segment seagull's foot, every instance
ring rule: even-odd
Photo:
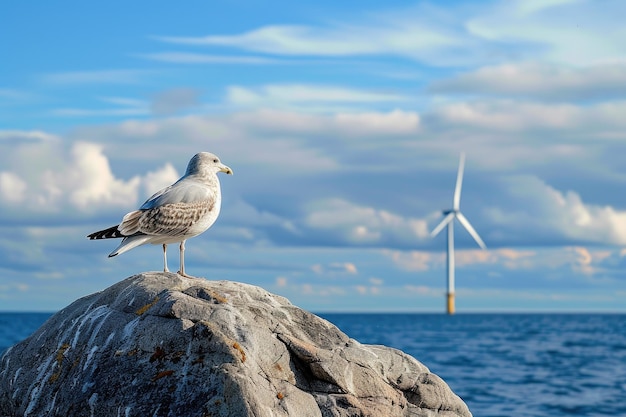
[[[185,272],[181,272],[180,270],[176,272],[178,273],[177,274],[187,278],[193,278],[195,279],[198,278],[187,274]]]

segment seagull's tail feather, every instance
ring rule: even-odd
[[[113,257],[117,255],[121,254],[134,248],[141,245],[148,243],[153,236],[145,235],[136,235],[130,236],[125,237],[117,248],[107,256],[109,257]]]
[[[92,233],[87,236],[90,240],[117,238],[124,237],[118,229],[118,225],[109,228]]]
[[[120,231],[126,236],[135,235],[139,230],[139,222],[144,211],[145,210],[136,210],[128,213],[124,216],[122,221],[119,226]]]

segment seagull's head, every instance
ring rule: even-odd
[[[208,152],[200,152],[192,157],[187,167],[186,174],[184,175],[198,175],[205,176],[211,174],[215,174],[219,172],[224,172],[232,175],[233,171],[227,166],[221,163],[221,162],[217,156]]]

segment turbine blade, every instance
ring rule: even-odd
[[[437,235],[446,225],[452,221],[454,217],[454,213],[452,212],[448,214],[447,214],[441,222],[435,228],[431,233],[431,237],[433,237]]]
[[[453,202],[453,210],[459,211],[461,191],[463,178],[464,165],[465,161],[465,156],[464,152],[461,152],[459,165],[456,184],[454,193]]]
[[[482,249],[486,249],[486,246],[476,231],[472,226],[467,219],[462,213],[458,212],[456,216],[459,221],[465,228],[474,239],[477,243]]]

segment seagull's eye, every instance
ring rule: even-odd
[[[218,163],[219,161],[216,157],[213,161],[214,163]]]

